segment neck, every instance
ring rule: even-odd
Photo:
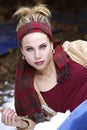
[[[46,68],[42,70],[38,70],[35,72],[39,75],[44,75],[42,76],[46,75],[44,76],[50,76],[55,69],[54,64],[54,63],[53,59],[52,59]]]

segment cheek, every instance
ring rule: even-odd
[[[26,58],[25,59],[29,61],[32,61],[33,57],[29,55],[28,55],[24,57]]]
[[[24,51],[24,55],[26,59],[32,59],[33,55],[34,54],[27,52],[29,51]]]
[[[25,57],[26,61],[31,62],[33,58],[33,56],[28,53],[25,53]]]
[[[44,54],[48,54],[46,55],[50,57],[52,54],[52,49],[50,47],[49,50]]]
[[[31,57],[25,57],[25,61],[26,60],[28,64],[32,65],[33,63],[33,61]]]
[[[44,57],[48,62],[52,57],[52,53],[51,48],[50,50],[44,53]]]

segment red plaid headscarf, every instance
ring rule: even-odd
[[[51,41],[53,37],[52,35],[52,31],[51,28],[47,25],[43,23],[39,22],[31,22],[29,23],[24,24],[22,27],[21,26],[17,32],[17,35],[19,44],[21,44],[21,41],[24,36],[30,33],[37,32],[42,32],[46,34],[49,38]]]

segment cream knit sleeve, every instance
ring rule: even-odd
[[[68,42],[70,41],[65,41],[62,46],[67,55],[73,60],[87,68],[87,41],[81,40],[75,40],[77,41]]]

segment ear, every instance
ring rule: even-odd
[[[51,44],[51,50],[53,50],[53,42],[49,43]]]

